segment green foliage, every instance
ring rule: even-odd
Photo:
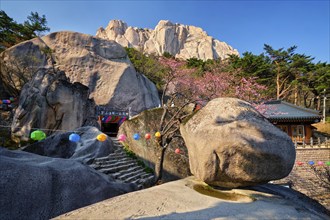
[[[47,26],[47,21],[45,15],[39,16],[38,12],[33,12],[26,18],[29,19],[22,24],[18,23],[11,18],[2,10],[0,12],[0,52],[10,47],[23,41],[28,40],[41,35],[41,34],[50,30]]]
[[[187,67],[192,68],[192,67],[203,68],[205,64],[203,60],[196,58],[189,58],[191,59],[187,59]]]
[[[165,67],[158,62],[157,58],[151,55],[147,56],[133,48],[129,48],[125,47],[126,51],[130,60],[134,66],[137,72],[139,72],[143,74],[156,85],[157,89],[161,90],[163,86],[163,80],[165,72],[167,71]]]
[[[254,77],[258,83],[265,85],[268,89],[266,95],[273,99],[279,98],[299,105],[303,105],[306,107],[310,107],[311,102],[307,100],[314,100],[314,108],[318,109],[317,103],[318,97],[323,94],[324,89],[329,88],[330,82],[330,69],[329,64],[323,63],[313,63],[314,58],[311,57],[304,54],[299,54],[295,52],[297,47],[293,46],[286,49],[283,48],[275,49],[265,43],[264,48],[265,52],[259,55],[255,55],[249,52],[244,52],[242,58],[231,54],[227,60],[229,65],[227,70],[236,73],[243,77]],[[328,95],[330,91],[327,91]]]
[[[123,143],[123,148],[126,154],[131,158],[136,160],[138,165],[142,167],[143,169],[144,167],[145,172],[150,173],[154,173],[153,169],[149,167],[146,165],[145,164],[142,160],[138,159],[135,153],[131,150],[130,150],[128,145]]]
[[[168,52],[164,52],[163,55],[163,57],[169,58],[173,58],[175,57]]]
[[[125,152],[128,156],[129,157],[133,159],[137,159],[136,154],[131,150],[130,150],[129,146],[124,144],[124,147],[123,148]]]

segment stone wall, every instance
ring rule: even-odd
[[[315,174],[308,162],[313,160],[315,169],[322,171],[325,175],[326,168],[329,173],[330,167],[325,164],[325,162],[330,161],[330,148],[321,147],[315,147],[313,148],[308,147],[304,148],[296,148],[296,162],[293,169],[288,177],[274,182],[277,183],[282,183],[282,184],[290,182],[292,184],[292,188],[316,200],[330,210],[330,195],[329,191],[330,184],[328,179],[321,178],[328,183],[322,184],[321,180]],[[318,165],[318,161],[322,161],[325,165]]]

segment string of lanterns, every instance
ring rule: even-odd
[[[32,140],[39,141],[46,139],[47,136],[45,132],[43,131],[55,131],[52,129],[48,129],[30,128],[33,129],[38,129],[30,133],[30,137]],[[76,133],[76,131],[63,130],[57,129],[56,131],[68,132],[72,132],[73,133],[69,135],[69,140],[72,142],[79,142],[81,138],[79,134]],[[96,135],[96,139],[101,142],[103,142],[107,140],[107,135],[103,133]],[[0,125],[0,127],[9,128],[10,128],[10,126],[6,126]]]
[[[38,129],[32,132],[31,131],[30,137],[32,140],[39,141],[46,139],[47,136],[45,132],[43,131],[54,131],[53,129],[46,129],[30,128],[33,129]],[[75,131],[61,130],[59,129],[55,131],[59,131],[68,132],[73,132],[73,133],[69,135],[69,141],[74,142],[79,142],[81,138],[79,134],[78,135]],[[103,142],[107,140],[107,135],[103,133],[97,135],[96,139],[101,142]],[[124,134],[122,134],[118,136],[118,141],[123,142],[125,142],[127,138]],[[133,139],[136,140],[140,140],[141,138],[140,134],[136,133],[133,135]],[[151,135],[150,133],[146,133],[145,135],[145,139],[147,140],[151,139]],[[159,131],[154,134],[154,135],[157,139],[161,137],[161,133]],[[180,154],[180,150],[178,147],[175,151],[175,153]],[[0,125],[0,127],[10,128],[10,126],[6,126]]]
[[[127,138],[124,134],[120,134],[118,137],[118,141],[123,142],[125,142]],[[140,140],[141,138],[141,137],[139,133],[135,133],[134,135],[133,133],[133,139],[136,140]],[[154,134],[154,135],[156,139],[159,139],[161,137],[161,133],[159,131]],[[151,138],[151,134],[150,133],[146,133],[145,135],[145,139],[148,140]],[[174,152],[177,154],[180,154],[181,152],[179,148],[176,148]]]
[[[296,164],[299,166],[303,166],[301,165],[307,164],[311,166],[316,165],[322,166],[327,165],[325,166],[330,166],[330,161],[322,162],[324,161],[318,161],[317,163],[312,160],[310,161],[309,161],[306,163],[305,163],[301,161],[296,162]]]

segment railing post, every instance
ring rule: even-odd
[[[303,138],[303,148],[305,148],[305,138]]]
[[[328,140],[326,136],[325,139],[325,146],[328,147]]]
[[[296,149],[297,147],[297,138],[294,138],[294,143]]]
[[[313,146],[313,138],[311,136],[310,140],[310,144],[312,148]]]
[[[319,136],[318,139],[318,147],[321,147],[321,140]]]

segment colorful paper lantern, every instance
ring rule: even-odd
[[[308,164],[310,165],[314,165],[314,161],[309,161]]]
[[[148,134],[145,134],[145,139],[148,140],[152,137],[151,136],[150,133],[146,133]]]
[[[180,154],[180,149],[178,148],[176,148],[175,151],[176,154]]]
[[[139,140],[140,139],[140,135],[137,133],[136,132],[133,136],[134,141],[135,140]]]
[[[9,100],[2,100],[3,104],[10,104],[12,102]]]
[[[0,100],[0,104],[3,104],[2,100]]]
[[[302,164],[303,166],[303,162],[299,161],[298,160],[297,165],[301,166]]]
[[[70,133],[69,140],[72,142],[78,142],[80,140],[80,136],[78,134],[74,133],[72,133],[71,135]]]
[[[107,139],[107,137],[104,133],[100,133],[102,134],[99,134],[96,138],[98,141],[103,142]]]
[[[10,97],[10,99],[8,99],[12,102],[16,100],[15,99],[14,97]]]
[[[37,131],[33,131],[30,135],[31,139],[40,141],[41,140],[45,139],[46,137],[46,135],[43,131],[39,130],[35,130]]]
[[[118,140],[122,142],[124,142],[126,140],[126,136],[123,134],[122,134],[118,136]]]
[[[318,161],[318,163],[317,164],[321,166],[325,164],[324,163],[323,161]]]
[[[155,135],[156,138],[160,138],[161,137],[161,133],[160,132],[156,132]]]
[[[329,166],[330,166],[330,161],[325,162],[326,165]]]

